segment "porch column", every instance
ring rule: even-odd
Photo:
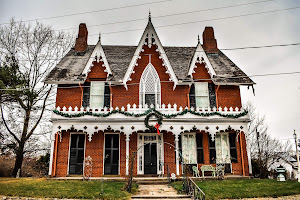
[[[176,174],[179,175],[179,151],[178,153],[179,145],[179,138],[178,134],[175,134],[175,141],[176,155]]]
[[[125,138],[126,144],[126,175],[130,174],[129,173],[129,155],[130,157],[129,152],[129,146],[130,138],[130,134],[126,134],[126,140]]]
[[[52,174],[52,166],[53,162],[54,150],[55,134],[52,133],[50,137],[51,139],[51,150],[50,155],[49,170],[48,175],[51,176]]]

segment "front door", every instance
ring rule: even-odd
[[[144,146],[144,174],[157,174],[157,143],[149,143]]]
[[[117,134],[105,134],[105,147],[104,170],[104,174],[107,175],[118,175],[119,163],[119,135]]]

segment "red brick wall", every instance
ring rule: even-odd
[[[167,164],[169,167],[169,172],[171,173],[175,173],[176,175],[176,170],[175,155],[175,151],[174,147],[168,144],[164,143],[164,174],[167,174]],[[175,138],[173,134],[170,132],[164,132],[163,135],[163,141],[171,144],[175,146],[174,142]]]
[[[56,169],[56,176],[59,177],[64,177],[67,175],[68,167],[68,162],[69,148],[69,144],[70,136],[69,132],[63,131],[62,132],[62,139],[60,143],[60,135],[58,138],[57,154]],[[53,164],[53,169],[54,167],[54,162]],[[53,162],[55,161],[53,158]],[[52,171],[53,172],[54,168]]]
[[[82,101],[82,88],[79,87],[79,85],[58,85],[57,91],[56,102],[56,107],[60,106],[62,109],[64,106],[68,109],[71,106],[73,109],[76,105],[79,109],[81,107]]]
[[[241,103],[240,90],[239,86],[227,86],[221,85],[218,90],[216,88],[217,96],[217,101],[218,107],[222,107],[223,109],[226,105],[227,108],[231,107],[235,108],[236,107],[240,108],[242,104]]]
[[[212,81],[210,80],[197,80],[200,79],[211,79],[211,78],[206,68],[205,69],[205,65],[204,63],[200,64],[201,63],[196,63],[197,68],[194,68],[195,73],[191,74],[193,75],[193,79],[197,82],[207,82],[212,83]]]
[[[91,67],[91,71],[88,73],[87,82],[91,81],[92,80],[101,80],[105,81],[107,77],[107,72],[104,72],[105,68],[106,70],[105,66],[101,66],[104,64],[102,61],[98,62],[94,61],[93,63],[93,67]]]
[[[103,151],[104,137],[104,133],[101,131],[99,131],[92,136],[92,140],[90,143],[88,140],[88,134],[86,137],[86,144],[85,157],[91,156],[93,164],[92,171],[92,176],[94,177],[98,177],[103,175]]]
[[[124,134],[122,133],[120,133],[120,170],[119,174],[122,176],[125,176],[126,174],[126,143],[125,138],[126,138]]]
[[[130,147],[129,146],[130,151],[129,151],[130,153],[130,164],[131,166],[131,157],[134,151],[135,153],[137,150],[137,133],[135,132],[134,131],[130,137],[130,145],[129,143]],[[135,156],[133,171],[133,175],[137,175],[137,156]],[[126,151],[124,147],[123,151]],[[129,165],[129,170],[130,168],[130,167]]]

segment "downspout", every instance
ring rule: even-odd
[[[215,93],[216,93],[216,108],[218,109],[219,106],[218,101],[218,92],[220,85],[219,83],[218,86]]]
[[[188,94],[187,92],[188,105],[189,110],[190,108],[190,100],[189,95],[191,87],[191,85],[189,85]]]
[[[79,107],[82,107],[83,93],[83,89],[80,83],[79,82],[79,86],[81,90],[82,95],[81,93],[81,101],[80,102],[81,106]]]
[[[52,177],[56,176],[56,172],[57,158],[58,144],[58,133],[56,133],[55,140],[55,151],[54,156],[55,154],[54,160],[53,175]]]
[[[112,90],[111,83],[109,83],[110,93],[110,107],[113,107],[112,102]]]
[[[241,137],[242,132],[239,134],[240,138],[240,142],[241,154],[242,168],[242,175],[245,176],[244,161],[243,150],[242,139],[242,135]]]

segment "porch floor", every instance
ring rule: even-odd
[[[142,181],[140,180],[147,181],[166,181],[169,179],[166,177],[150,177],[144,176],[146,177],[142,177],[138,176],[140,177],[133,177],[133,180],[136,181]],[[108,176],[104,176],[102,177],[91,177],[90,180],[99,180],[118,181],[126,181],[126,178],[124,177]],[[225,175],[224,179],[230,180],[233,179],[251,179],[254,177],[250,176],[231,175]],[[50,180],[83,180],[83,177],[77,176],[76,177],[72,176],[73,177],[59,177],[47,178]],[[193,180],[216,180],[219,178],[211,176],[206,176],[204,177],[193,177]],[[176,180],[182,180],[183,177],[177,177]]]

